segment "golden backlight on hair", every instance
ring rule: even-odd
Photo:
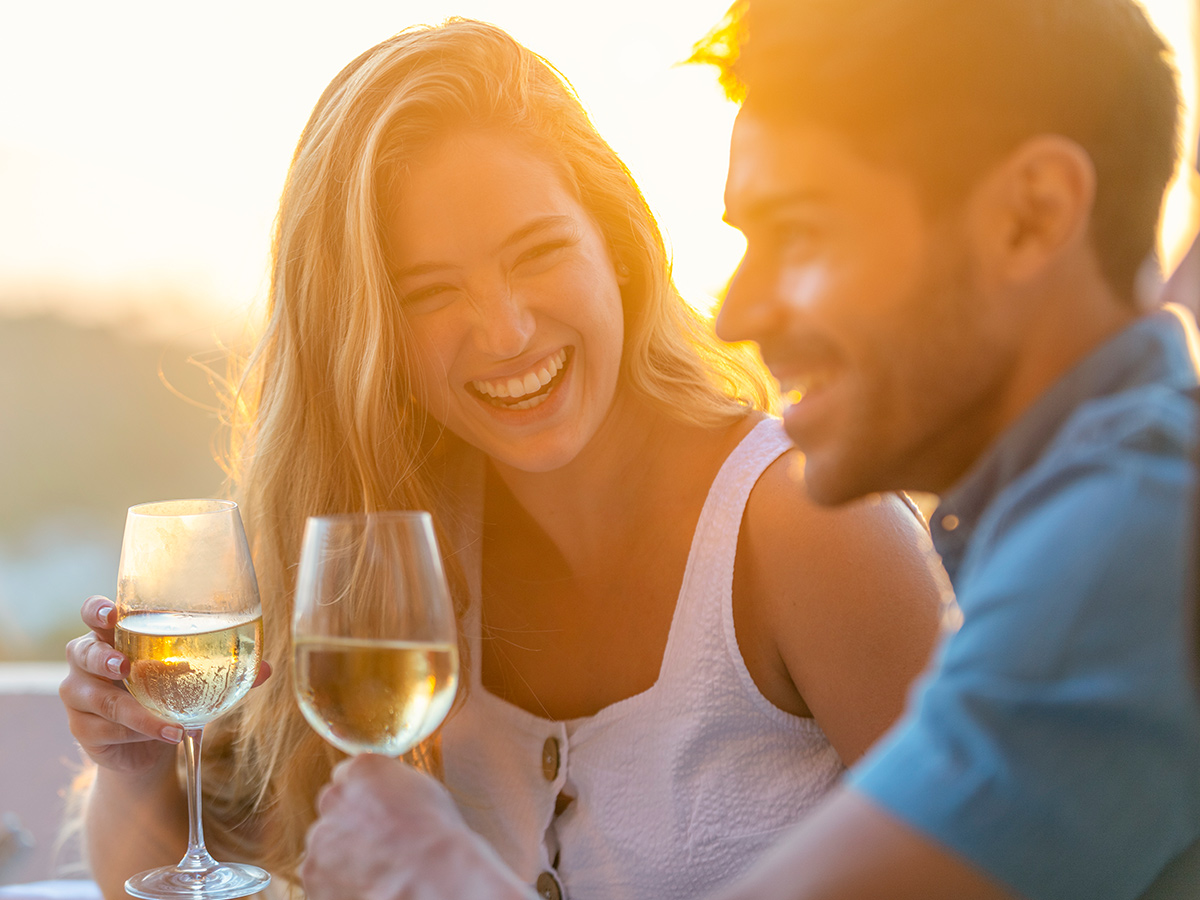
[[[1183,109],[1181,133],[1183,153],[1178,170],[1167,189],[1160,232],[1160,251],[1164,272],[1172,271],[1186,252],[1200,225],[1200,181],[1195,170],[1195,155],[1200,129],[1197,113],[1197,97],[1200,90],[1200,74],[1197,70],[1196,37],[1199,26],[1197,4],[1184,0],[1138,0],[1172,48],[1179,73]]]

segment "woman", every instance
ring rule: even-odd
[[[325,91],[301,137],[278,214],[269,323],[235,402],[233,471],[254,549],[274,676],[211,732],[205,830],[214,854],[253,860],[294,881],[315,796],[339,755],[306,727],[293,702],[289,640],[291,581],[305,516],[362,509],[433,509],[454,576],[466,659],[465,697],[421,762],[442,775],[465,815],[523,881],[565,890],[573,897],[678,896],[731,879],[889,726],[932,645],[939,615],[939,585],[926,565],[923,526],[896,497],[832,513],[807,503],[787,441],[765,410],[770,392],[759,367],[720,343],[674,291],[661,236],[633,180],[553,68],[491,25],[459,20],[401,33],[354,60]],[[62,690],[75,736],[100,767],[87,812],[92,867],[108,896],[129,874],[179,857],[185,832],[170,733],[108,680],[129,666],[111,647],[111,603],[91,597],[82,614],[92,632],[69,645],[71,670]]]

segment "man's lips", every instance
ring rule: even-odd
[[[806,396],[820,391],[834,380],[836,373],[836,368],[830,364],[799,370],[794,369],[781,372],[776,376],[779,382],[781,394],[789,404],[799,403]]]

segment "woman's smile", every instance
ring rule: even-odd
[[[506,376],[472,381],[468,387],[481,401],[497,408],[508,410],[525,410],[540,405],[559,385],[565,378],[570,359],[570,348],[564,347],[536,363],[522,373]]]
[[[425,372],[441,374],[417,385],[419,400],[432,417],[500,464],[528,472],[554,471],[573,462],[604,426],[618,394],[624,339],[624,314],[620,281],[608,241],[556,167],[517,136],[499,132],[454,132],[408,164],[396,186],[386,223],[397,294],[410,330],[411,345]]]

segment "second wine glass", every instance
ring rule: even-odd
[[[429,513],[421,511],[334,515],[307,519],[296,586],[293,631],[297,698],[305,718],[320,735],[347,754],[370,752],[397,758],[434,733],[453,704],[458,682],[458,658],[455,616]]]

